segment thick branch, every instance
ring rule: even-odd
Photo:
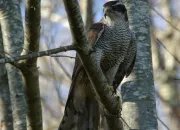
[[[15,63],[13,62],[18,61],[32,58],[37,57],[48,56],[52,54],[55,54],[61,52],[65,52],[70,50],[74,50],[77,48],[73,45],[68,45],[70,46],[65,46],[57,48],[44,51],[37,52],[33,52],[27,55],[23,55],[16,57],[8,57],[1,59],[0,60],[0,64],[5,63]]]
[[[101,69],[97,63],[96,62],[96,56],[93,52],[91,47],[89,43],[88,45],[87,35],[86,37],[85,32],[84,26],[80,13],[78,2],[77,0],[64,0],[65,7],[67,12],[70,26],[74,41],[75,42],[77,43],[76,47],[81,48],[77,50],[78,54],[80,57],[84,67],[88,75],[90,80],[93,85],[95,90],[97,91],[96,95],[100,100],[100,101],[107,111],[109,113],[116,116],[118,115],[120,110],[119,101],[116,97],[112,96],[113,95],[109,85],[108,84],[106,79]]]
[[[27,130],[41,130],[43,129],[42,124],[42,112],[40,96],[39,83],[39,73],[37,67],[37,57],[33,57],[35,58],[29,58],[25,60],[24,61],[27,70],[34,70],[32,71],[24,71],[24,69],[20,67],[24,77],[25,86],[26,98],[28,110],[27,113]],[[40,0],[26,0],[26,4],[25,23],[25,40],[23,54],[29,54],[29,52],[35,52],[39,51],[40,31],[40,21],[41,17],[40,12]]]

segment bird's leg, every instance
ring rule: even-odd
[[[112,95],[116,94],[116,90],[114,90],[113,81],[116,73],[118,69],[118,66],[116,65],[114,66],[107,71],[105,73],[106,78],[110,88],[112,92]]]

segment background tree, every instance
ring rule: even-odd
[[[18,130],[23,129],[23,130],[27,128],[26,121],[26,105],[24,95],[24,86],[26,87],[26,96],[28,107],[28,112],[27,110],[28,116],[28,129],[34,129],[42,130],[42,117],[40,100],[39,85],[38,74],[36,62],[36,58],[33,59],[29,59],[22,62],[18,63],[17,62],[12,65],[6,64],[8,79],[9,86],[10,90],[12,107],[13,111],[13,128]],[[40,20],[40,1],[38,0],[32,2],[27,0],[26,9],[26,34],[25,45],[24,42],[24,33],[22,23],[22,19],[20,11],[20,5],[18,1],[14,0],[10,1],[3,1],[1,4],[1,10],[0,14],[2,19],[0,20],[3,39],[4,52],[10,57],[14,57],[19,55],[23,49],[25,50],[22,54],[28,54],[30,50],[31,52],[38,51],[39,42]],[[24,84],[23,86],[22,75],[23,74],[24,80]],[[8,107],[11,107],[10,103]],[[20,71],[23,72],[21,75]],[[6,97],[8,100],[8,95]],[[8,112],[4,114],[9,114]],[[36,28],[33,27],[36,26]],[[3,52],[3,47],[2,50]],[[9,111],[4,111],[7,112]],[[23,47],[24,44],[24,48]]]
[[[19,56],[22,50],[22,49],[24,42],[24,34],[23,30],[22,21],[19,4],[20,3],[15,0],[10,0],[8,1],[4,0],[0,2],[0,8],[1,6],[0,14],[1,20],[0,18],[1,29],[3,41],[3,49],[9,57],[14,56]],[[8,83],[10,92],[12,112],[13,118],[13,122],[14,130],[26,129],[26,106],[24,94],[22,76],[20,72],[17,68],[10,64],[6,64],[7,75],[8,79]],[[5,96],[7,96],[6,98],[8,99],[8,95]]]
[[[12,111],[11,106],[11,102],[9,88],[8,82],[7,71],[5,65],[6,64],[0,64],[0,100],[1,98],[0,103],[0,129],[5,130],[12,130],[13,128]],[[2,33],[0,30],[0,58],[4,58],[4,49],[3,44]]]
[[[153,19],[152,22],[153,26],[152,27],[152,36],[153,46],[154,68],[154,72],[157,85],[156,94],[157,92],[157,99],[163,102],[160,105],[161,109],[162,110],[158,109],[159,110],[158,114],[162,120],[166,123],[169,128],[169,129],[178,130],[180,127],[180,96],[178,75],[180,62],[179,57],[179,38],[180,32],[179,27],[180,29],[179,18],[179,14],[176,7],[180,4],[179,3],[173,0],[166,0],[162,1],[158,1],[154,3],[152,3],[152,16],[157,18],[158,16],[160,21],[165,24],[159,25],[156,24],[156,19]],[[160,129],[165,127],[160,125]],[[158,10],[159,9],[157,8],[160,8],[164,11]],[[164,116],[162,116],[162,113],[164,113]],[[164,31],[161,30],[162,27]],[[159,107],[158,105],[157,108]]]

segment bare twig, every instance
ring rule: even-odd
[[[161,14],[155,9],[150,5],[148,6],[157,14],[170,25],[171,25],[171,27],[178,31],[180,34],[180,29],[178,28],[174,25]]]
[[[56,57],[55,60],[58,64],[58,66],[59,64],[61,68],[68,78],[71,80],[71,75],[63,65]]]
[[[154,8],[152,7],[153,6],[149,4],[149,8],[151,9],[164,20],[173,28],[179,32],[180,34],[180,29],[178,28],[168,20],[160,13]],[[130,1],[131,0],[125,0],[122,2],[126,3]]]
[[[76,59],[76,57],[63,55],[51,55],[51,57],[63,57],[72,59]]]
[[[58,86],[56,82],[57,81],[58,81],[56,77],[56,76],[55,72],[53,68],[52,59],[50,59],[51,70],[52,76],[53,74],[53,79],[54,85],[53,85],[56,91],[58,97],[59,105],[65,105],[62,100],[62,98],[59,91],[60,87],[59,89],[60,85]]]
[[[52,54],[55,54],[61,52],[65,52],[71,50],[75,50],[75,46],[71,45],[67,46],[64,46],[57,48],[44,51],[36,52],[31,53],[31,54],[19,56],[20,57],[9,57],[8,59],[8,57],[1,59],[0,60],[0,64],[5,63],[12,63],[16,61],[25,60],[23,59],[28,59],[36,57],[48,56]]]
[[[56,114],[50,106],[50,105],[47,104],[44,97],[41,97],[41,100],[44,107],[48,110],[52,117],[56,118],[57,119],[61,118],[60,117],[60,116]],[[61,112],[60,114],[62,114]]]
[[[175,60],[180,64],[180,62],[176,56],[166,48],[166,47],[158,38],[157,40],[159,44],[161,44],[164,49],[171,55],[172,55]]]
[[[120,118],[124,124],[128,127],[129,130],[131,130],[131,128],[127,123],[121,116]]]
[[[156,117],[167,130],[170,130],[170,128],[158,117],[156,113]]]
[[[175,80],[180,80],[179,78],[172,78]]]

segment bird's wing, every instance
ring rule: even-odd
[[[88,40],[89,42],[92,46],[96,44],[99,39],[104,31],[104,26],[106,26],[102,23],[95,23],[95,25],[94,23],[90,29],[89,28],[88,35]],[[69,101],[71,97],[75,86],[76,80],[78,76],[81,71],[85,71],[83,67],[79,57],[78,54],[76,56],[74,70],[73,68],[72,81],[71,86],[69,92],[68,98],[66,104],[67,107],[68,101]]]
[[[134,58],[131,64],[127,70],[126,75],[126,77],[128,77],[132,71],[135,63],[136,58],[136,54],[135,54]]]
[[[97,42],[101,36],[104,31],[104,29],[105,25],[102,23],[97,23],[93,24],[93,26],[89,29],[88,34],[88,38],[89,42],[92,46],[97,43]]]
[[[92,25],[88,32],[88,38],[89,44],[93,45],[91,46],[95,45],[104,31],[104,27],[105,25],[103,23],[99,22],[100,23],[96,23]],[[82,66],[81,62],[77,54],[76,56],[75,65],[73,70],[72,79],[72,81],[78,71],[76,71],[80,69],[77,69],[81,66]]]
[[[133,60],[131,64],[127,70],[126,73],[126,77],[128,77],[132,71],[133,68],[135,63],[136,57],[136,37],[134,33],[135,32],[131,32],[131,46],[132,50],[131,48],[133,54],[134,53],[133,57],[134,56],[133,59]]]
[[[124,60],[120,65],[113,81],[114,92],[116,92],[117,87],[118,87],[122,80],[123,80],[124,76],[128,77],[132,71],[133,68],[135,63],[136,57],[136,42],[135,38],[136,39],[134,34],[132,32],[131,34],[131,40],[128,50],[127,54]]]

